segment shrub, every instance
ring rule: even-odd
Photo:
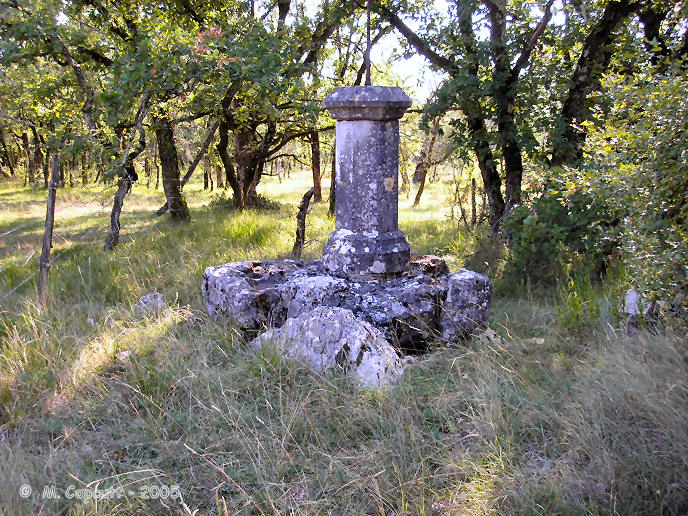
[[[537,282],[552,283],[574,264],[584,263],[586,269],[600,275],[606,270],[609,258],[617,245],[619,217],[618,211],[596,192],[573,180],[570,172],[559,168],[558,176],[550,178],[544,191],[529,204],[516,207],[512,210],[504,226],[512,241],[507,269],[507,274]]]

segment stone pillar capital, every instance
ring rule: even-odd
[[[323,102],[324,106],[335,120],[398,120],[412,104],[411,100],[400,87],[369,86],[348,86],[334,89]]]

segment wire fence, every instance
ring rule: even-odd
[[[85,221],[81,220],[53,234],[53,240],[60,239],[66,243],[71,242],[68,233],[77,227],[82,225]],[[0,303],[16,292],[23,286],[33,279],[40,271],[36,270],[7,292],[0,297]],[[3,273],[15,265],[23,261],[26,263],[38,252],[34,249],[22,256],[14,260],[0,269],[0,273]],[[40,219],[21,224],[1,234],[0,238],[24,228],[45,221]],[[109,186],[97,192],[83,203],[90,204],[95,202],[99,196],[112,187]],[[72,243],[76,244],[84,242],[87,236],[100,228],[94,226]],[[102,202],[100,208],[86,215],[88,218],[92,218],[104,211],[106,204]],[[73,247],[73,245],[53,255],[50,260],[50,265],[67,251]],[[57,214],[63,213],[74,207],[74,203],[61,207]]]
[[[28,276],[17,285],[1,297],[0,298],[0,304],[7,298],[14,293],[25,284],[35,277],[39,272],[39,270],[37,270]],[[73,244],[72,246],[68,247],[53,255],[50,260],[51,267],[53,263],[65,253],[69,250],[73,248]],[[99,229],[98,227],[93,227],[88,231],[79,239],[74,242],[74,244],[82,243],[86,238],[90,234]]]
[[[0,234],[0,238],[6,237],[15,232],[26,227],[42,223],[44,222],[44,218],[39,218],[18,225]],[[102,190],[94,192],[87,199],[79,201],[82,204],[90,204],[95,203],[102,194],[115,187],[112,185],[106,185]],[[72,203],[61,207],[56,210],[55,216],[56,216],[72,208],[78,203],[73,202]],[[101,209],[107,204],[100,201]],[[39,201],[42,203],[45,201]]]

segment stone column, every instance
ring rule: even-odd
[[[411,105],[409,97],[399,87],[366,86],[338,87],[324,100],[323,105],[336,120],[336,192],[335,201],[336,229],[331,235],[323,251],[323,264],[331,274],[352,278],[369,278],[393,276],[409,271],[410,249],[403,232],[398,229],[398,184],[399,120]]]

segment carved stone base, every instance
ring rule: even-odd
[[[203,281],[203,292],[209,313],[214,318],[226,317],[236,322],[242,330],[257,331],[282,326],[288,318],[297,317],[318,307],[337,307],[351,310],[356,317],[371,324],[380,330],[388,341],[402,354],[424,351],[427,341],[452,341],[469,336],[477,327],[488,322],[491,296],[491,283],[486,276],[464,269],[450,274],[443,259],[431,256],[412,257],[409,273],[387,280],[356,280],[338,277],[328,272],[320,260],[306,263],[293,260],[259,262],[255,261],[234,262],[206,269]]]
[[[381,234],[375,233],[356,233],[340,228],[332,233],[323,251],[322,263],[329,274],[356,279],[377,279],[388,278],[409,272],[410,262],[410,248],[403,233],[399,230]]]

